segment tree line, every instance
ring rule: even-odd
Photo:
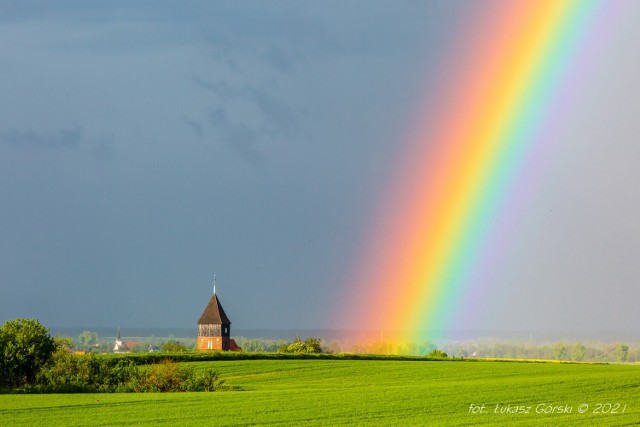
[[[584,344],[579,341],[562,341],[553,343],[538,344],[532,343],[489,342],[483,343],[452,343],[442,346],[447,352],[458,357],[473,358],[498,358],[531,359],[615,363],[631,363],[640,362],[640,348],[632,348],[627,344],[621,342],[613,343],[590,343]]]
[[[67,338],[54,338],[49,335],[48,330],[37,319],[17,319],[5,322],[0,329],[0,390],[30,392],[139,392],[162,391],[207,391],[222,390],[228,388],[215,372],[209,369],[197,370],[186,365],[174,363],[169,357],[149,366],[137,366],[133,360],[107,356],[99,356],[93,353],[80,356],[72,354],[70,347],[72,340]]]
[[[171,337],[164,339],[150,337],[132,343],[128,346],[124,345],[122,351],[133,353],[143,353],[152,351],[169,352],[182,352],[195,350],[195,339],[179,339]],[[96,332],[85,330],[76,337],[65,337],[69,339],[68,345],[69,349],[77,352],[81,352],[101,354],[113,352],[114,341],[101,339]]]

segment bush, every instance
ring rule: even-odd
[[[0,387],[20,387],[34,383],[39,372],[51,359],[56,348],[53,338],[49,337],[48,330],[36,319],[17,319],[10,321],[6,321],[0,329]]]
[[[322,352],[321,343],[321,338],[311,337],[304,341],[306,342],[305,343],[306,349],[308,353],[320,353]]]
[[[164,343],[161,347],[162,351],[165,352],[186,352],[188,351],[187,347],[183,344],[176,340],[171,340],[171,339]]]
[[[195,391],[208,392],[227,389],[228,388],[225,384],[224,380],[220,379],[218,373],[210,369],[207,369],[190,377],[188,383],[188,391]]]
[[[54,357],[53,363],[42,371],[38,377],[38,383],[25,391],[57,393],[66,392],[168,392],[191,391],[213,391],[226,389],[224,383],[214,371],[206,370],[198,372],[191,368],[183,366],[168,358],[147,368],[138,367],[131,358],[108,357],[102,357],[91,354],[87,355],[72,355],[61,345]]]
[[[440,350],[434,349],[429,354],[428,353],[426,357],[432,359],[446,359],[448,358],[448,354],[445,352]]]
[[[179,391],[184,391],[183,387],[189,377],[189,373],[185,369],[181,369],[178,364],[169,359],[165,359],[161,364],[155,364],[151,366],[149,370],[144,372],[139,377],[135,386],[135,391],[140,392],[156,392]]]
[[[279,349],[279,351],[285,353],[322,353],[321,344],[321,339],[313,337],[308,338],[303,342],[297,335],[294,342],[288,345],[284,343]]]
[[[286,341],[279,339],[249,338],[240,337],[234,337],[237,344],[243,351],[248,352],[275,352],[280,351],[281,346],[283,345],[287,346]]]
[[[36,386],[33,391],[46,392],[101,392],[130,391],[130,384],[135,382],[139,376],[138,368],[133,361],[124,359],[99,357],[94,354],[84,355],[71,355],[63,342],[58,342],[58,349],[54,355],[52,362],[40,372]]]
[[[139,377],[134,387],[135,392],[167,392],[190,391],[214,391],[224,389],[224,381],[219,378],[218,374],[211,370],[207,370],[200,372],[195,372],[192,368],[188,368],[180,365],[169,359],[165,359],[159,364],[152,365],[149,370],[142,373]]]

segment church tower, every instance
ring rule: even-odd
[[[216,350],[235,350],[235,341],[231,345],[230,332],[230,328],[231,322],[225,313],[217,296],[215,290],[215,276],[214,283],[213,294],[199,320],[198,321],[197,351]]]

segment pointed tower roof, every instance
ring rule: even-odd
[[[211,298],[203,313],[198,321],[198,324],[231,324],[230,320],[225,313],[216,294],[214,293]]]

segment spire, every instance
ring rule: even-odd
[[[216,292],[216,276],[214,273],[213,278],[213,293],[215,296]]]
[[[231,323],[229,319],[226,315],[216,294],[214,294],[211,298],[202,315],[198,321],[198,324],[229,324]]]

